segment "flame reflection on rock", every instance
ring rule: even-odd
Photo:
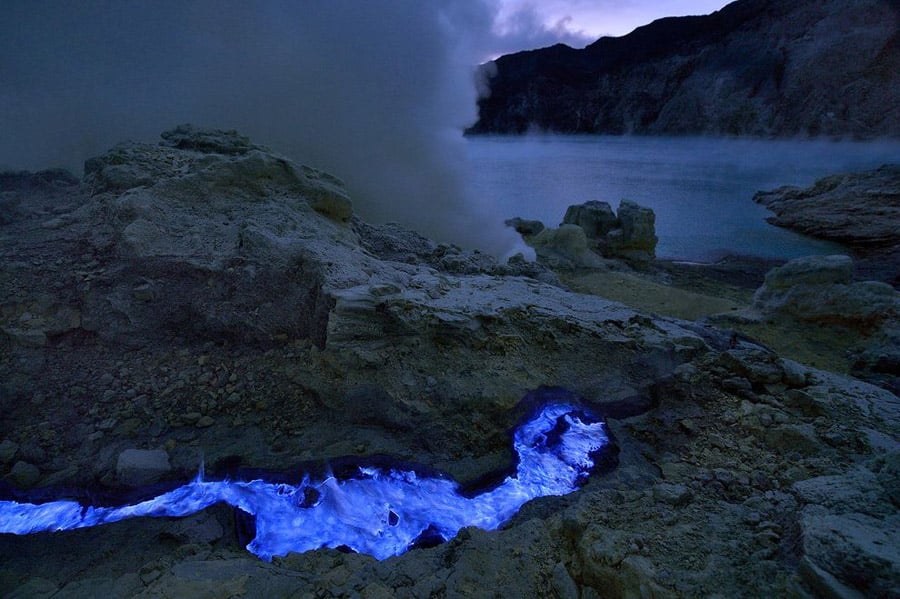
[[[457,483],[447,478],[418,475],[414,472],[390,469],[360,468],[357,476],[343,480],[330,477],[315,481],[306,479],[298,485],[268,483],[263,480],[243,481],[206,481],[201,478],[141,503],[119,507],[84,506],[72,500],[37,504],[0,501],[0,533],[24,534],[85,528],[141,516],[175,517],[188,515],[223,501],[255,517],[256,535],[246,548],[263,559],[325,547],[344,547],[382,559],[403,553],[427,537],[437,541],[453,538],[462,527],[473,526],[491,531],[510,519],[526,501],[539,497],[568,494],[576,489],[594,469],[594,456],[610,444],[604,424],[572,405],[559,403],[545,406],[515,430],[513,442],[518,461],[515,472],[493,488],[471,497],[462,494]]]

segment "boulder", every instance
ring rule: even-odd
[[[85,163],[85,181],[94,194],[86,209],[94,245],[112,248],[120,265],[116,278],[98,280],[82,300],[80,327],[107,339],[128,343],[173,329],[211,339],[228,338],[267,343],[276,338],[322,338],[329,299],[322,289],[324,243],[336,250],[331,264],[359,264],[361,256],[349,260],[342,252],[359,253],[357,238],[345,225],[353,213],[341,180],[311,168],[298,166],[231,131],[206,130],[183,126],[163,134],[164,142],[160,145],[127,143]]]
[[[567,207],[562,226],[578,226],[583,230],[588,241],[588,248],[596,253],[609,258],[618,258],[637,263],[650,262],[655,256],[655,248],[658,240],[655,234],[655,215],[651,209],[627,200],[622,200],[617,216],[607,202],[593,201]]]
[[[801,520],[804,556],[815,565],[829,573],[842,583],[861,591],[868,597],[888,597],[900,587],[900,548],[895,541],[900,535],[900,517],[877,518],[859,513],[835,514],[816,507],[806,507]]]
[[[646,262],[652,260],[655,256],[655,250],[658,240],[655,234],[655,215],[651,208],[640,206],[632,201],[624,200],[619,204],[618,217],[620,228],[612,231],[607,235],[608,253],[612,256],[620,257],[639,262]]]
[[[625,199],[620,204],[618,217],[607,202],[593,201],[567,207],[562,223],[558,229],[546,229],[541,221],[528,221],[517,217],[506,221],[507,225],[515,228],[527,244],[535,249],[538,261],[554,268],[599,268],[605,265],[599,257],[618,258],[637,264],[649,262],[655,257],[655,248],[658,240],[655,234],[655,216],[652,210]]]
[[[163,450],[126,449],[119,454],[116,465],[116,477],[121,484],[131,487],[137,487],[157,482],[171,471],[168,454]]]
[[[619,220],[608,203],[600,201],[589,201],[583,204],[568,206],[563,219],[563,224],[573,224],[582,228],[589,239],[594,240],[603,240],[608,233],[619,225]]]
[[[900,549],[894,541],[900,534],[900,522],[893,493],[897,488],[895,482],[899,452],[896,451],[872,462],[868,468],[856,467],[843,474],[819,477],[795,483],[794,488],[799,500],[806,504],[801,513],[800,523],[804,564],[799,571],[810,585],[818,589],[848,589],[846,593],[835,593],[839,596],[888,596],[900,586]]]
[[[535,236],[545,229],[545,225],[541,221],[535,220],[527,220],[519,217],[516,217],[505,221],[504,225],[511,227],[524,238],[529,238]]]
[[[20,460],[14,464],[9,473],[4,479],[8,481],[13,485],[20,488],[27,489],[35,485],[40,479],[40,470],[34,465],[24,461]]]
[[[813,285],[848,284],[852,282],[853,276],[853,260],[847,255],[831,255],[829,256],[812,256],[793,259],[787,263],[768,272],[765,277],[765,285],[771,290],[786,289],[798,285]]]
[[[754,293],[753,308],[766,316],[789,316],[803,321],[843,323],[864,328],[876,327],[885,321],[895,319],[900,313],[900,294],[889,285],[876,281],[852,282],[853,261],[846,255],[798,257],[766,274],[764,285]]]
[[[579,226],[571,224],[564,224],[556,229],[545,229],[529,240],[530,244],[535,250],[538,261],[556,268],[599,268],[603,266],[602,259],[589,248],[588,239],[584,230]]]

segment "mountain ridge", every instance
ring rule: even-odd
[[[896,0],[805,0],[794,4],[769,0],[738,0],[709,15],[662,18],[621,37],[603,37],[579,51],[563,44],[506,55],[481,67],[488,93],[479,100],[479,119],[467,133],[523,133],[534,130],[568,133],[637,134],[717,134],[771,137],[824,136],[867,138],[900,136],[900,3]]]

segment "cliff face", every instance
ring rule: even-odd
[[[580,51],[561,45],[504,56],[483,67],[488,74],[490,95],[479,101],[480,118],[470,133],[522,133],[532,129],[571,133],[708,134],[772,136],[852,136],[857,137],[900,136],[900,2],[896,0],[739,0],[708,16],[663,18],[620,38],[602,38]]]

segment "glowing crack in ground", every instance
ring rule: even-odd
[[[241,481],[205,481],[201,477],[176,489],[140,503],[119,507],[84,506],[75,501],[57,501],[39,504],[0,501],[0,533],[24,534],[85,528],[141,516],[162,517],[186,516],[223,501],[254,516],[256,535],[246,548],[262,559],[326,547],[344,547],[382,559],[401,554],[428,538],[433,542],[452,538],[464,527],[473,526],[489,530],[496,529],[511,518],[525,502],[538,497],[565,495],[577,489],[595,467],[594,457],[610,443],[603,423],[574,405],[556,403],[544,407],[515,430],[512,440],[518,461],[515,472],[494,488],[469,498],[462,494],[457,483],[447,478],[420,476],[411,471],[360,468],[357,476],[342,481],[331,476],[319,481],[305,480],[298,485],[268,483],[263,480]]]

